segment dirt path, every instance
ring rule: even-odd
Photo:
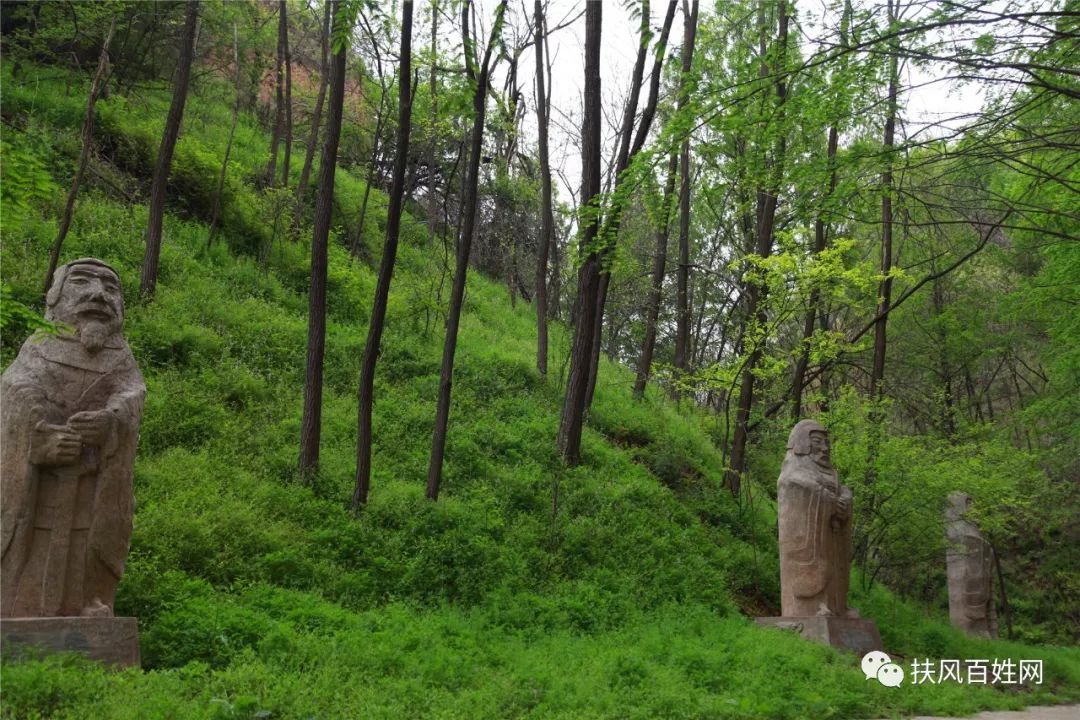
[[[1030,707],[1020,711],[986,711],[973,716],[969,716],[966,720],[1080,720],[1080,705],[1060,705],[1058,706]],[[909,720],[957,720],[938,716],[917,716]]]

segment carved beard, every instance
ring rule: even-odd
[[[113,336],[115,329],[112,322],[104,322],[94,319],[84,319],[78,327],[78,336],[81,344],[91,354],[95,354],[101,350],[109,339]]]

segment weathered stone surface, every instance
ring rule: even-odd
[[[965,515],[971,503],[970,497],[962,492],[955,492],[949,495],[946,511],[946,555],[950,621],[955,626],[970,634],[985,637],[998,637],[996,609],[993,592],[993,552],[991,546],[982,536],[978,529]]]
[[[15,658],[37,652],[28,648],[36,648],[57,652],[66,651],[77,652],[95,660],[112,665],[128,667],[139,667],[140,661],[136,619],[129,617],[57,617],[53,618],[5,618],[0,621],[0,643],[4,657]]]
[[[803,637],[861,654],[884,648],[874,621],[860,618],[857,611],[847,606],[851,554],[852,496],[850,489],[840,484],[837,472],[831,464],[828,432],[817,420],[803,420],[796,424],[789,436],[786,455],[778,481],[778,518],[781,580],[781,617],[756,617],[757,624],[800,632]]]
[[[755,619],[759,625],[797,632],[805,638],[824,643],[840,649],[850,650],[861,656],[873,650],[883,650],[881,638],[874,621],[862,618],[826,616],[814,616],[802,617],[760,617]]]
[[[826,429],[815,420],[801,420],[790,432],[786,455],[778,481],[778,514],[781,584],[781,612],[784,617],[828,616],[843,617],[858,617],[858,613],[847,608],[851,553],[852,497],[850,489],[840,484],[836,470],[831,466],[829,438]]]
[[[118,274],[103,262],[85,257],[60,267],[47,297],[47,318],[70,327],[71,331],[55,335],[39,333],[28,339],[0,379],[2,451],[0,459],[0,545],[2,556],[0,584],[0,616],[5,618],[82,617],[111,618],[117,585],[123,572],[131,534],[133,509],[132,472],[146,387],[131,352],[122,336],[123,302]]]

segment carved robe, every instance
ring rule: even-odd
[[[962,516],[970,502],[969,498],[961,493],[955,493],[949,498],[950,506],[947,512],[946,538],[947,542],[946,554],[950,620],[951,624],[973,635],[996,638],[998,634],[996,610],[992,586],[993,558],[992,548],[973,523]]]
[[[131,535],[133,510],[132,470],[145,391],[143,380],[128,345],[118,335],[97,352],[90,354],[76,338],[39,335],[29,338],[0,381],[2,396],[2,448],[0,494],[0,549],[2,553],[2,577],[0,581],[0,615],[7,617],[78,616],[97,601],[112,610],[116,588],[123,571]],[[64,426],[73,413],[108,409],[108,428],[96,444],[83,443],[77,461],[61,465],[43,463],[35,449],[43,442],[48,426]]]
[[[850,566],[851,520],[849,512],[845,517],[839,512],[838,501],[845,497],[850,508],[851,490],[840,484],[835,470],[823,468],[805,455],[797,455],[789,451],[778,480],[779,538],[781,573],[781,611],[783,616],[848,615],[847,600]]]

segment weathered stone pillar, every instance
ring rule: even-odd
[[[993,592],[993,550],[974,524],[964,516],[971,505],[971,498],[963,492],[954,492],[949,495],[945,513],[946,517],[946,557],[950,623],[970,634],[983,637],[996,638],[998,634],[996,610]]]

